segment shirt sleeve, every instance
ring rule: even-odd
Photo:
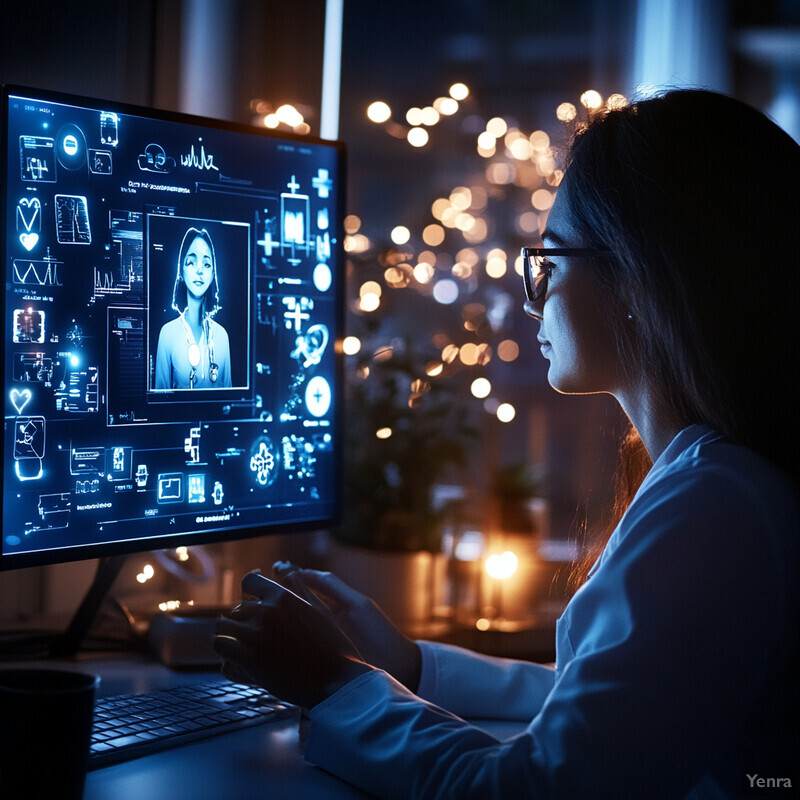
[[[553,669],[542,665],[518,660],[498,658],[479,654],[456,646],[429,642],[418,642],[422,655],[422,670],[417,695],[462,717],[511,720],[530,720],[539,712],[546,697],[553,687],[555,673]]]
[[[155,389],[167,389],[172,388],[171,367],[171,354],[173,343],[173,338],[170,334],[169,324],[165,324],[161,329],[159,336],[156,353]]]
[[[761,693],[787,657],[786,648],[796,644],[796,633],[788,638],[790,575],[797,565],[780,549],[788,521],[769,518],[763,503],[738,479],[716,473],[701,477],[694,470],[665,480],[631,512],[612,552],[569,604],[559,635],[567,654],[546,700],[523,734],[501,743],[457,716],[412,694],[382,672],[362,676],[311,710],[311,729],[305,752],[310,761],[382,798],[484,800],[514,797],[578,800],[589,798],[684,798],[735,751],[746,719],[757,710]],[[737,784],[707,796],[732,796],[742,791],[741,759],[735,760]]]

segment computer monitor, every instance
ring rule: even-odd
[[[336,520],[341,506],[341,341],[344,320],[342,234],[345,156],[342,144],[172,113],[18,87],[3,88],[1,237],[5,278],[2,342],[5,416],[2,456],[2,569],[328,526]]]

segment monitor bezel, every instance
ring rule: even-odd
[[[0,145],[4,163],[8,152],[9,96],[24,96],[48,102],[80,106],[118,113],[256,136],[273,140],[330,147],[335,151],[338,175],[337,215],[338,229],[335,244],[339,269],[333,272],[333,293],[336,325],[338,336],[334,338],[334,407],[331,424],[336,446],[333,451],[333,478],[334,488],[330,513],[315,519],[290,522],[265,522],[263,526],[251,526],[102,543],[10,554],[0,552],[0,571],[18,569],[180,547],[243,540],[261,536],[328,529],[341,522],[343,497],[344,401],[344,357],[340,342],[345,332],[345,281],[346,263],[343,245],[347,187],[347,148],[343,141],[260,128],[242,123],[87,96],[15,84],[3,84],[2,91]],[[0,198],[0,234],[2,238],[3,270],[7,270],[7,183],[4,175]],[[4,488],[6,476],[5,452],[8,423],[4,413],[0,482]],[[0,322],[3,331],[7,322],[5,300],[0,306]],[[2,363],[5,370],[8,344],[2,336]],[[0,520],[3,512],[4,491],[0,491]]]

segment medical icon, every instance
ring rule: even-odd
[[[219,169],[214,163],[214,156],[209,153],[207,154],[205,150],[205,146],[201,143],[199,152],[195,151],[194,143],[192,144],[189,152],[185,155],[181,155],[181,166],[188,167],[204,170],[210,170],[219,171]]]
[[[321,324],[316,324],[309,327],[305,332],[296,338],[294,350],[291,354],[292,358],[296,359],[304,369],[318,365],[321,361],[329,340],[329,335],[327,327]]]
[[[41,200],[37,197],[23,197],[18,200],[16,211],[16,229],[18,233],[20,242],[26,251],[30,252],[38,244],[41,227]]]
[[[21,382],[41,383],[48,388],[52,383],[56,363],[61,364],[59,359],[54,360],[43,353],[15,353],[13,357],[13,380]]]
[[[144,464],[139,464],[136,471],[135,476],[135,482],[137,487],[141,489],[146,487],[148,481],[149,473],[147,466]]]
[[[62,286],[58,273],[58,268],[64,264],[54,259],[37,260],[13,259],[13,282],[18,285],[37,286]]]
[[[93,475],[101,477],[105,474],[106,459],[104,447],[75,447],[70,452],[70,475]]]
[[[332,272],[329,266],[326,263],[322,262],[317,264],[313,272],[312,277],[313,282],[316,289],[321,292],[326,292],[331,288],[332,282]]]
[[[102,144],[114,147],[118,146],[118,127],[119,119],[117,114],[112,112],[100,112],[100,140]]]
[[[297,252],[301,252],[307,255],[311,247],[309,199],[308,195],[296,193],[300,186],[293,175],[291,180],[286,186],[292,191],[285,193],[281,193],[281,241],[282,253],[286,250],[290,251],[287,257],[288,263],[295,266],[301,262]]]
[[[40,416],[18,416],[14,423],[14,448],[15,470],[19,480],[24,481],[40,479],[43,473],[42,464],[45,453],[45,433],[46,425],[45,418]]]
[[[87,149],[85,137],[82,130],[73,123],[66,123],[60,128],[56,137],[56,154],[60,165],[66,169],[72,171],[78,170],[86,163]]]
[[[10,392],[10,399],[12,404],[16,410],[17,414],[21,414],[32,398],[31,390],[26,388],[21,390],[14,388]]]
[[[113,160],[111,151],[95,149],[88,149],[88,163],[90,172],[99,175],[111,175],[113,172]]]
[[[329,224],[329,214],[327,208],[323,208],[318,210],[317,215],[317,226],[320,230],[327,231]]]
[[[187,498],[189,503],[205,503],[205,474],[189,474],[187,482]]]
[[[165,473],[158,476],[157,502],[163,504],[181,502],[183,498],[184,477],[182,473]]]
[[[302,323],[310,319],[310,312],[314,307],[314,302],[312,298],[302,297],[287,296],[282,299],[282,304],[288,309],[283,313],[286,330],[294,329],[298,333],[301,331]]]
[[[176,163],[174,158],[167,156],[166,152],[162,146],[156,143],[150,143],[145,148],[144,153],[138,156],[138,166],[140,170],[161,173],[168,173],[175,169]]]
[[[221,505],[223,501],[224,495],[223,486],[219,481],[215,481],[213,490],[212,494],[212,498],[215,505]]]
[[[277,475],[278,469],[278,460],[272,443],[270,439],[264,436],[256,440],[251,448],[251,455],[249,467],[259,485],[263,487],[271,485],[274,481]]]
[[[200,460],[200,427],[194,427],[190,429],[189,436],[184,441],[184,450],[187,455],[187,464],[197,464]]]
[[[53,493],[40,495],[38,503],[38,511],[41,523],[38,529],[46,529],[63,528],[68,527],[70,514],[71,500],[69,493]]]
[[[60,382],[54,393],[57,410],[73,413],[93,413],[98,411],[99,405],[99,393],[98,368],[94,366],[88,366],[81,370],[79,364],[76,369],[71,366],[64,380]]]
[[[115,446],[106,449],[106,476],[109,481],[126,481],[131,480],[132,472],[132,447]]]
[[[45,312],[40,310],[35,310],[31,308],[25,309],[15,309],[13,315],[13,343],[43,343],[45,340]]]
[[[326,379],[321,376],[314,376],[308,383],[306,387],[305,398],[306,407],[313,416],[318,418],[323,416],[327,413],[331,406],[332,394],[330,385]]]
[[[61,244],[73,244],[88,245],[92,242],[88,210],[87,199],[83,196],[56,194],[55,198],[56,208],[56,227],[57,241]]]
[[[26,136],[19,136],[21,177],[23,181],[42,183],[54,183],[57,179],[55,149],[55,143],[53,139],[48,137]]]
[[[319,198],[326,199],[330,196],[330,192],[333,187],[333,182],[330,177],[329,170],[323,168],[319,168],[316,176],[312,180],[312,185],[317,191]]]

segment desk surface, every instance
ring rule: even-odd
[[[91,771],[87,776],[84,800],[263,800],[268,797],[283,800],[352,800],[371,797],[360,790],[305,762],[301,751],[298,716],[219,735],[118,764]],[[127,693],[138,693],[178,685],[202,682],[215,672],[176,672],[143,656],[129,654],[124,656],[84,657],[67,661],[28,662],[31,666],[64,668],[97,674],[102,678],[97,696],[104,697]],[[481,721],[480,726],[500,739],[512,735],[525,727],[517,723],[494,723]]]

